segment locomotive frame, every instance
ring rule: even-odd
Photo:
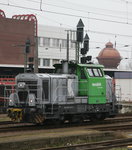
[[[98,120],[102,120],[108,117],[114,117],[118,112],[121,107],[117,102],[113,89],[112,80],[110,77],[104,75],[103,69],[103,65],[87,64],[78,64],[63,62],[63,64],[55,64],[55,74],[47,74],[37,73],[39,74],[29,73],[19,74],[16,78],[16,84],[15,89],[12,94],[11,93],[9,97],[8,108],[8,116],[14,121],[18,121],[31,122],[35,123],[40,124],[44,123],[44,121],[52,120],[56,120],[60,122],[67,120],[71,122],[82,121],[86,119],[89,119],[93,121]]]

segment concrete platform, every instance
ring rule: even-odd
[[[121,102],[118,104],[122,104],[122,109],[120,111],[121,114],[124,114],[127,113],[125,114],[132,113],[132,102]]]

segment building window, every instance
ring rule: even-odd
[[[62,45],[61,43],[62,48],[66,48],[67,46],[67,40],[62,39]]]
[[[53,39],[53,47],[55,47],[59,48],[59,39]]]
[[[38,66],[40,66],[40,58],[38,58]]]
[[[43,37],[38,37],[38,46],[45,46],[43,45],[44,41],[43,43]]]
[[[43,59],[43,66],[50,66],[50,59]]]
[[[50,47],[50,38],[44,37],[38,37],[38,44],[39,46]]]
[[[58,64],[60,60],[58,59],[53,59],[53,65],[56,64]]]
[[[71,40],[71,48],[74,49],[75,49],[75,42],[74,44]]]
[[[43,40],[43,45],[46,47],[50,47],[50,38],[48,38],[44,37]]]
[[[74,30],[72,33],[71,31],[70,37],[71,41],[74,41],[75,43],[76,39],[76,32]]]

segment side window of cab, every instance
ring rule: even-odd
[[[82,79],[87,79],[86,75],[85,74],[84,68],[81,68],[81,72],[80,77]]]

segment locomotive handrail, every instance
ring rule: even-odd
[[[63,87],[67,89],[67,94],[68,92],[67,86],[58,86],[55,90],[56,93],[58,89]],[[89,81],[80,81],[78,82],[77,80],[77,82],[73,81],[72,84],[75,83],[79,83],[80,82],[81,83],[85,83]],[[79,93],[79,91],[87,91],[87,89],[78,89],[77,87]],[[74,93],[76,90],[77,89],[73,89]],[[66,96],[67,96],[67,95],[66,94]]]
[[[66,89],[66,93],[68,93],[68,91],[67,86],[57,86],[55,90],[53,95],[55,95],[56,92],[57,94],[57,90],[60,89],[65,88]],[[53,101],[54,102],[56,102],[57,98],[60,97],[64,96],[67,97],[71,97],[73,96],[68,96],[68,94],[64,95],[60,95],[55,97]],[[87,91],[87,89],[81,89],[83,90],[78,90],[78,92],[81,91]],[[82,83],[85,82],[89,82],[87,81],[81,81]],[[74,93],[76,90],[77,89],[74,89]],[[74,80],[72,83],[75,82]],[[79,83],[78,80],[77,83]],[[69,93],[69,95],[70,95],[70,94]],[[58,101],[57,100],[57,102],[58,102]]]
[[[110,88],[108,89],[111,89],[110,91],[109,90],[107,91],[109,95],[109,98],[110,96],[112,100],[112,94],[111,96],[112,91],[112,88],[111,88],[112,86],[108,81],[108,85]]]
[[[66,86],[57,86],[53,95],[58,92],[56,91],[61,88],[63,88],[67,89]],[[57,96],[53,99],[56,99],[52,101],[55,102],[57,99],[57,103],[58,102],[57,98],[61,96],[60,95],[58,96]],[[65,96],[67,95],[62,95]],[[66,90],[66,92],[67,92],[67,91]]]
[[[116,85],[115,89],[116,88],[115,92],[116,91],[117,102],[120,103],[121,101],[121,89],[120,85]]]

